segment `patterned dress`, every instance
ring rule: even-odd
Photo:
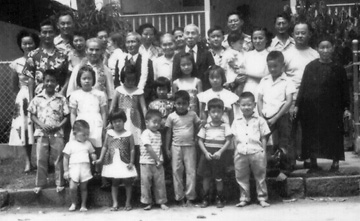
[[[12,74],[17,74],[19,79],[19,85],[20,89],[16,97],[15,102],[15,109],[13,115],[9,141],[9,146],[23,146],[27,144],[34,144],[33,129],[33,123],[31,119],[31,115],[29,114],[27,110],[29,103],[29,90],[28,86],[29,80],[33,76],[28,76],[22,73],[26,62],[24,56],[13,61],[10,65],[10,68],[15,72]]]
[[[135,90],[134,92],[130,93],[122,86],[120,86],[116,88],[117,93],[119,93],[119,97],[117,103],[117,107],[115,108],[121,109],[125,112],[127,117],[127,121],[125,123],[125,129],[129,131],[133,134],[134,138],[134,141],[135,145],[140,145],[140,141],[141,133],[144,128],[145,124],[144,123],[144,119],[140,111],[140,96],[143,95],[143,90],[139,89]]]
[[[104,145],[108,148],[106,154],[105,152],[102,174],[103,177],[114,178],[120,179],[121,178],[127,178],[136,177],[137,173],[135,167],[128,169],[127,166],[130,162],[131,157],[130,154],[131,149],[130,148],[130,140],[132,135],[129,131],[125,131],[125,132],[119,135],[113,130],[109,130],[107,133],[107,139]]]

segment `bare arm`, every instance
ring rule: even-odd
[[[135,154],[134,139],[132,135],[131,134],[130,141],[130,163],[127,165],[128,169],[132,169],[134,165],[135,158]]]
[[[266,136],[262,136],[261,139],[262,146],[265,152],[266,152],[267,145],[267,141]]]
[[[145,100],[143,95],[141,95],[139,100],[141,109],[143,114],[145,120],[145,116],[147,111]]]
[[[263,96],[264,95],[260,94],[258,96],[258,101],[257,103],[259,116],[263,117],[263,112],[262,114],[263,106]]]
[[[168,157],[171,158],[171,152],[170,147],[171,149],[172,133],[172,128],[167,127],[166,130],[166,138],[165,145]]]
[[[154,161],[155,159],[156,164],[161,163],[160,160],[160,158],[158,157],[150,144],[146,144],[145,146],[147,150],[150,155],[150,156]]]
[[[291,105],[292,105],[292,94],[288,94],[290,95],[286,95],[286,101],[285,103],[280,109],[275,116],[273,116],[270,120],[269,118],[268,122],[270,126],[272,125],[282,116],[289,110]]]
[[[64,171],[64,177],[65,179],[69,179],[70,178],[69,175],[69,160],[70,156],[69,155],[64,153],[63,163]]]
[[[104,130],[107,126],[107,105],[100,107],[100,113],[102,118],[103,124],[103,128]]]
[[[77,109],[75,108],[71,108],[70,111],[70,119],[71,127],[72,127],[76,119],[77,115]]]
[[[108,134],[107,136],[106,134],[105,139],[103,143],[103,147],[102,147],[100,156],[98,160],[96,160],[96,164],[100,164],[102,163],[106,152],[108,148],[107,146]]]
[[[199,93],[203,91],[202,84],[201,80],[199,78],[198,81],[196,88],[197,87],[198,94]]]
[[[115,91],[114,96],[111,102],[109,112],[110,113],[114,110],[115,110],[118,105],[119,92]]]
[[[226,141],[225,143],[218,151],[213,154],[213,158],[216,159],[220,159],[221,156],[228,147],[229,147],[231,142],[231,137],[233,136],[228,136],[226,137]]]
[[[199,146],[201,150],[204,154],[207,160],[212,160],[212,154],[209,153],[206,149],[204,143],[204,139],[199,137],[198,142]]]
[[[176,83],[177,82],[173,82],[172,89],[172,94],[174,98],[175,93],[178,91],[178,87]]]

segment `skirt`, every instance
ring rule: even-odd
[[[122,161],[121,162],[120,156],[119,149],[115,149],[115,152],[112,164],[107,165],[103,165],[102,174],[101,174],[103,177],[112,178],[118,179],[129,178],[137,177],[137,172],[135,167],[134,165],[132,169],[128,169],[127,166],[129,164],[127,164]]]
[[[9,146],[24,146],[27,144],[34,144],[33,129],[33,123],[31,119],[31,114],[27,110],[29,103],[29,90],[27,86],[22,86],[16,97],[15,102],[15,109],[13,115],[9,140]]]

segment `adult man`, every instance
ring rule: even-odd
[[[59,51],[63,53],[68,54],[73,48],[70,43],[72,39],[75,25],[74,22],[73,14],[69,11],[62,11],[64,12],[60,12],[60,13],[57,20],[57,28],[59,29],[60,33],[59,35],[54,38],[54,42],[55,46]]]
[[[290,48],[295,46],[295,41],[290,35],[289,31],[291,19],[289,15],[285,13],[284,13],[277,15],[275,19],[275,25],[276,35],[272,40],[270,47],[271,47],[271,50],[275,50],[283,52],[289,49]]]

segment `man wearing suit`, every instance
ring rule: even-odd
[[[139,49],[141,42],[141,36],[135,32],[131,32],[127,34],[125,42],[125,46],[128,53],[124,59],[119,59],[116,66],[114,83],[116,87],[123,83],[124,79],[124,73],[123,75],[125,65],[134,65],[136,70],[138,86],[137,87],[144,90],[144,94],[146,102],[149,103],[151,98],[152,92],[152,86],[154,78],[152,62],[148,58],[143,56],[139,54]]]
[[[198,43],[200,34],[199,29],[196,25],[192,24],[188,24],[190,25],[185,26],[184,31],[185,42],[186,42],[185,52],[192,54],[196,65],[197,75],[196,77],[202,81],[204,91],[211,87],[206,78],[205,73],[209,66],[214,65],[215,63],[211,53],[207,49],[206,47],[201,45]],[[174,57],[173,69],[173,73],[181,73],[177,69],[181,66],[179,65],[180,61],[180,54],[182,53],[177,53]],[[173,80],[179,77],[177,76],[173,76]]]

